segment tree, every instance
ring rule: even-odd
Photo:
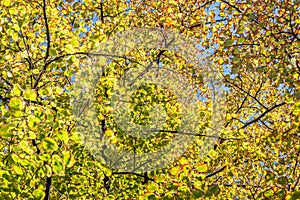
[[[300,72],[299,55],[299,25],[299,1],[193,1],[110,1],[46,1],[21,1],[3,0],[0,4],[0,89],[0,131],[1,135],[0,172],[0,199],[134,199],[232,199],[300,199],[299,143],[300,98],[299,76]],[[137,49],[121,57],[112,58],[107,62],[97,63],[106,67],[99,81],[95,97],[98,121],[103,137],[129,151],[143,153],[157,149],[167,144],[178,134],[186,134],[177,131],[182,118],[181,106],[175,93],[155,84],[144,84],[135,91],[130,101],[132,108],[129,113],[136,124],[149,124],[152,116],[150,110],[157,103],[166,110],[166,124],[163,130],[158,130],[154,137],[138,140],[118,129],[113,118],[114,111],[109,103],[115,84],[126,71],[153,63],[174,65],[173,69],[183,76],[203,98],[197,105],[201,119],[194,134],[194,140],[184,154],[174,162],[162,168],[142,173],[109,168],[103,159],[98,161],[91,150],[84,148],[74,116],[74,104],[71,100],[74,89],[74,77],[86,65],[94,50],[119,33],[137,28],[156,28],[162,30],[173,30],[188,38],[194,38],[216,70],[220,72],[226,86],[226,114],[222,128],[217,135],[210,135],[208,127],[214,118],[209,84],[198,66],[187,62],[183,57],[165,49]],[[210,136],[217,139],[214,148],[205,156],[199,150]]]

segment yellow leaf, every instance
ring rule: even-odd
[[[226,4],[225,3],[221,3],[220,5],[220,9],[223,10],[226,6]]]
[[[11,5],[11,0],[4,0],[3,3],[3,5],[8,7],[9,6]]]
[[[172,8],[167,8],[167,13],[169,13],[173,12]]]
[[[18,166],[16,165],[15,165],[11,168],[13,168],[13,171],[19,175],[22,175],[23,173],[22,169]]]
[[[74,47],[79,47],[80,44],[77,38],[73,38],[71,42],[71,43],[73,46]]]

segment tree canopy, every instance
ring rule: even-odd
[[[300,144],[299,140],[300,126],[300,8],[298,0],[244,0],[196,0],[192,1],[176,0],[148,1],[138,0],[119,1],[93,0],[36,1],[18,0],[1,0],[0,5],[0,173],[0,199],[225,199],[300,199]],[[186,151],[168,151],[153,158],[171,160],[162,164],[150,161],[159,167],[150,170],[120,165],[118,169],[111,166],[107,160],[126,160],[126,156],[109,150],[108,145],[117,146],[129,152],[135,162],[139,154],[142,162],[143,155],[154,152],[175,141],[178,148],[188,134],[193,140],[182,144]],[[160,30],[165,33],[175,32],[187,43],[175,44],[171,36],[161,48],[154,47],[150,39],[150,48],[134,46],[148,41],[146,37],[141,38],[122,55],[114,56],[108,52],[122,47],[121,39],[126,40],[123,33],[147,33],[150,38],[151,30]],[[131,70],[163,70],[165,65],[170,67],[163,74],[151,77],[154,82],[137,85]],[[126,99],[120,84],[127,73],[134,89]],[[191,42],[202,55],[202,63],[189,62],[188,58],[198,59],[197,55],[182,52],[189,48]],[[215,74],[222,83],[224,94],[218,97],[211,79],[216,80]],[[96,117],[87,111],[85,103],[89,92],[93,94],[91,107],[95,109]],[[93,127],[98,126],[93,137],[82,137],[86,127]],[[88,90],[84,94],[79,88],[87,89],[85,83],[97,80],[92,92]],[[145,138],[140,136],[149,129],[140,128],[149,125],[153,133]],[[112,38],[121,40],[106,50],[102,44],[109,45]],[[83,71],[93,62],[99,71]],[[179,74],[173,79],[166,75],[171,70]],[[184,101],[194,95],[198,98]],[[87,121],[87,117],[93,117],[94,121]],[[203,69],[203,62],[210,66]],[[114,95],[117,87],[119,96]],[[98,79],[90,80],[96,74]]]

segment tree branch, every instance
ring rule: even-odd
[[[103,6],[103,2],[100,2],[100,14],[102,23],[104,23],[104,17]]]
[[[275,105],[272,107],[268,109],[258,117],[253,120],[250,121],[244,124],[245,125],[240,128],[243,129],[252,124],[257,122],[258,121],[268,113],[275,109],[276,108],[282,106],[286,104],[284,101],[283,103],[282,103]]]
[[[203,25],[203,24],[207,25],[211,24],[209,25],[216,23],[221,22],[229,20],[227,18],[225,19],[219,19],[211,22],[199,23],[186,27],[189,28],[195,28]]]
[[[50,198],[50,191],[52,179],[51,175],[50,177],[47,177],[46,180],[46,184],[45,195],[44,200],[49,200]]]
[[[36,89],[39,82],[42,76],[46,70],[47,66],[48,66],[47,62],[48,56],[49,58],[50,44],[51,46],[50,33],[49,26],[47,17],[46,8],[47,7],[46,4],[46,0],[43,0],[43,14],[45,23],[46,33],[47,46],[46,50],[46,54],[44,58],[44,65],[42,71],[39,73],[38,78],[37,78],[33,87],[33,89]]]
[[[146,172],[143,174],[141,174],[133,172],[114,172],[111,174],[116,175],[133,175],[144,178],[144,180],[145,184],[148,180],[154,181],[154,180],[153,178],[149,178],[147,174],[147,172]]]
[[[46,64],[46,61],[49,56],[50,47],[51,43],[50,36],[49,26],[46,12],[46,0],[43,0],[43,13],[46,29],[47,45],[46,54],[44,59]]]
[[[250,94],[250,92],[245,91],[243,88],[234,83],[229,81],[230,80],[225,79],[225,82],[227,82],[234,86],[246,94],[252,98],[256,101],[257,101],[257,103],[263,107],[265,109],[267,109],[267,107],[262,104],[256,97]]]
[[[215,138],[223,140],[239,140],[242,138],[224,138],[216,135],[212,135],[200,134],[188,132],[184,132],[169,130],[158,130],[154,129],[154,130],[151,131],[154,132],[164,132],[171,133],[180,134],[189,135],[201,137],[206,137]]]
[[[223,167],[216,171],[212,173],[207,175],[205,178],[208,178],[213,176],[223,171],[224,171],[227,166],[223,166]]]

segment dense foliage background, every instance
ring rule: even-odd
[[[299,0],[257,0],[253,1],[223,0],[168,1],[136,0],[125,1],[73,0],[56,1],[0,0],[0,134],[0,199],[198,199],[299,199],[300,161],[300,121],[300,86],[299,82],[300,68],[300,15]],[[75,126],[70,101],[74,74],[85,64],[88,53],[96,49],[99,43],[111,37],[117,32],[143,27],[170,28],[190,37],[195,37],[210,59],[220,71],[228,88],[225,123],[214,148],[206,157],[199,153],[210,117],[205,122],[199,122],[199,137],[191,146],[188,152],[170,166],[160,170],[143,173],[134,173],[109,169],[93,158],[89,151],[84,148]],[[111,76],[117,77],[124,73],[124,67],[132,67],[121,58],[114,61],[103,75],[97,93],[100,125],[105,135],[129,148],[133,139],[125,136],[116,129],[110,117],[111,107],[107,104],[114,81]],[[195,74],[196,66],[189,66],[181,59],[167,52],[163,53],[158,50],[147,54],[136,51],[126,56],[142,63],[159,59],[164,63],[173,62],[178,63],[178,70],[193,82],[202,95],[208,94],[205,85],[201,80],[201,74]],[[152,97],[154,90],[165,95],[154,96],[152,100],[166,107],[174,106],[169,122],[176,129],[179,117],[172,95],[161,91],[162,89],[151,85],[140,88]],[[139,98],[133,99],[136,108],[132,114],[137,122],[147,120],[147,109],[137,102],[143,102],[145,98],[144,93],[136,91]],[[200,106],[199,115],[211,116],[211,103],[203,102]],[[155,138],[147,142],[162,145],[163,141]],[[172,134],[165,133],[166,140],[172,139]],[[146,145],[142,142],[139,147]]]

